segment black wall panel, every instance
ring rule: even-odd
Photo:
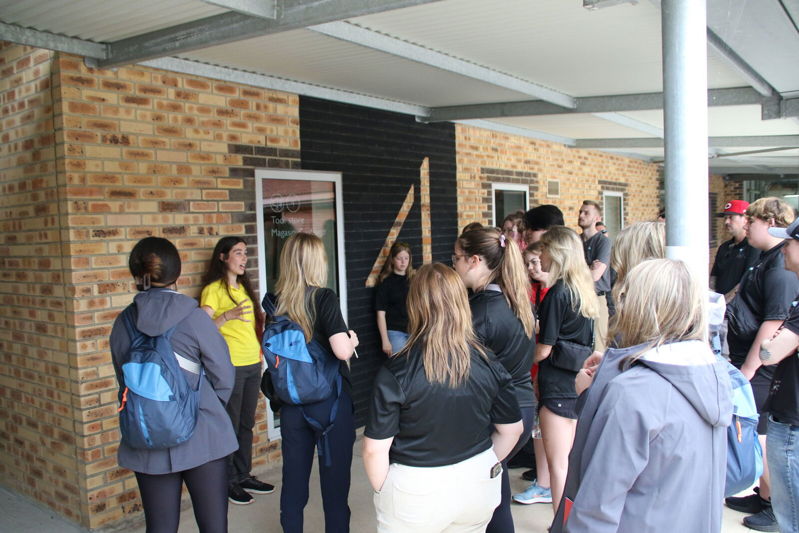
[[[414,117],[312,98],[300,97],[301,168],[307,170],[342,172],[342,181],[349,318],[349,326],[357,332],[360,340],[359,359],[353,360],[352,371],[355,407],[359,425],[364,423],[374,374],[385,359],[380,347],[373,305],[373,289],[364,286],[372,267],[399,212],[411,185],[415,185],[414,204],[397,238],[412,245],[414,267],[422,264],[422,240],[420,167],[425,157],[429,157],[432,249],[433,260],[448,263],[457,233],[457,205],[455,135],[454,124],[422,124],[415,121]]]

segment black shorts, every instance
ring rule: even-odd
[[[577,398],[549,398],[547,399],[542,399],[540,403],[540,407],[545,407],[553,413],[561,417],[575,420],[578,418],[576,411]]]
[[[756,372],[750,383],[752,387],[755,403],[760,416],[757,429],[759,435],[766,435],[768,422],[768,412],[764,409],[769,395],[773,374],[773,370],[760,367]]]

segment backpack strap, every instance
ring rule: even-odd
[[[334,426],[336,416],[343,387],[341,375],[339,371],[336,378],[336,394],[333,402],[331,408],[329,423],[325,426],[307,414],[302,405],[298,406],[306,422],[313,428],[317,438],[317,449],[320,460],[324,460],[324,465],[329,468],[332,464],[332,460],[328,438],[328,434]]]
[[[135,324],[137,317],[137,307],[134,301],[121,313],[132,347],[142,340],[146,335],[139,330]],[[193,361],[173,351],[175,357],[180,368],[193,374],[197,374],[202,377],[204,370],[202,363]],[[177,328],[177,324],[162,334],[169,341]],[[203,382],[201,378],[197,388]]]

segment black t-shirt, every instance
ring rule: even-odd
[[[608,266],[600,279],[595,282],[595,289],[598,293],[603,292],[605,293],[611,290],[610,258],[611,254],[611,241],[601,233],[597,233],[589,239],[583,241],[584,255],[589,268],[596,259]]]
[[[454,464],[479,454],[492,446],[490,437],[493,430],[492,425],[514,423],[522,418],[510,384],[511,377],[490,351],[485,358],[472,348],[469,377],[457,389],[438,384],[431,384],[426,377],[420,348],[414,345],[407,354],[391,358],[378,372],[375,379],[371,407],[364,435],[370,438],[380,440],[394,437],[389,454],[391,462],[415,467],[432,467]]]
[[[327,350],[331,357],[335,357],[328,338],[338,333],[349,332],[342,315],[338,298],[335,292],[328,288],[320,288],[315,290],[314,300],[315,302],[315,319],[313,329],[313,337]],[[340,361],[340,372],[344,380],[344,388],[348,393],[351,391],[350,372],[348,365],[344,361]]]
[[[408,322],[408,317],[406,303],[409,286],[409,281],[407,275],[399,275],[392,273],[382,282],[377,287],[375,293],[375,311],[385,311],[387,329],[392,330],[407,332]]]
[[[799,425],[799,355],[794,351],[779,363],[776,367],[765,409],[779,422],[792,425]],[[783,325],[787,330],[799,335],[799,308],[796,301],[793,301],[790,315],[785,321]]]
[[[566,340],[587,346],[591,346],[593,342],[593,320],[583,317],[572,305],[572,295],[562,280],[558,280],[549,290],[541,305],[538,316],[540,326],[539,343],[555,347],[557,340]],[[538,381],[541,397],[545,399],[554,398],[577,398],[574,382],[577,373],[555,367],[551,365],[551,356],[540,362]]]
[[[741,280],[745,272],[756,265],[760,256],[760,251],[749,244],[745,237],[741,242],[736,244],[734,239],[730,239],[719,246],[710,275],[715,277],[715,291],[722,294],[730,292]]]
[[[728,323],[728,341],[731,363],[740,368],[744,361],[761,325],[764,321],[786,319],[791,308],[791,303],[799,290],[799,281],[794,273],[784,269],[784,258],[781,251],[785,241],[761,254],[759,263],[744,274],[737,294],[727,307],[726,316]],[[773,367],[762,367],[759,371],[767,377],[773,376]]]
[[[527,337],[521,322],[511,309],[497,285],[490,285],[487,289],[472,294],[469,300],[475,333],[481,343],[495,353],[498,359],[510,374],[518,403],[520,407],[532,407],[536,405],[530,374],[535,351],[535,339]]]

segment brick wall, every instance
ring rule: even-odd
[[[299,160],[298,99],[293,95],[140,68],[123,68],[113,71],[87,69],[79,58],[4,44],[0,51],[3,132],[1,158],[3,219],[0,289],[3,299],[2,366],[0,397],[0,471],[3,483],[36,499],[85,526],[97,528],[141,511],[134,478],[116,465],[117,430],[115,381],[107,341],[114,318],[135,294],[127,267],[127,254],[138,239],[152,234],[175,241],[184,260],[180,291],[195,297],[212,248],[220,235],[243,235],[253,244],[255,239],[253,167],[260,166],[298,167]],[[262,407],[258,414],[254,468],[278,456],[277,443],[266,442],[266,422]]]
[[[643,220],[654,220],[658,210],[658,169],[657,165],[630,158],[600,152],[573,149],[557,143],[535,140],[458,124],[456,130],[458,173],[458,218],[459,228],[472,221],[491,224],[491,182],[497,182],[529,185],[531,206],[548,203],[555,204],[563,211],[566,224],[576,228],[577,215],[583,199],[593,199],[601,203],[603,191],[621,192],[624,196],[624,212],[625,224]],[[551,179],[559,182],[560,196],[547,197],[548,183]]]
[[[53,56],[51,52],[0,42],[0,198],[2,226],[0,249],[0,322],[0,478],[3,484],[48,504],[61,514],[78,521],[82,512],[81,489],[82,479],[75,466],[82,452],[74,430],[73,415],[78,403],[75,360],[70,355],[75,345],[66,333],[73,319],[67,310],[63,280],[65,264],[62,258],[64,228],[63,201],[59,202],[64,186],[63,161],[57,161],[54,141],[52,79]]]
[[[213,245],[221,235],[244,235],[254,244],[255,236],[253,166],[291,166],[298,157],[299,141],[297,96],[233,84],[136,67],[90,71],[79,58],[64,56],[58,59],[57,143],[66,165],[64,199],[69,239],[64,248],[70,262],[65,268],[68,309],[74,319],[66,334],[74,340],[73,353],[77,363],[75,388],[80,400],[75,412],[80,463],[85,475],[84,500],[90,503],[84,522],[95,528],[141,511],[133,477],[116,467],[116,447],[119,438],[116,417],[116,385],[108,350],[108,337],[113,319],[132,298],[134,290],[126,264],[128,251],[139,238],[151,235],[167,237],[177,245],[184,262],[179,288],[184,293],[195,297]],[[262,405],[257,418],[254,468],[264,465],[277,443],[266,443],[266,424]],[[249,266],[255,273],[255,260]]]

